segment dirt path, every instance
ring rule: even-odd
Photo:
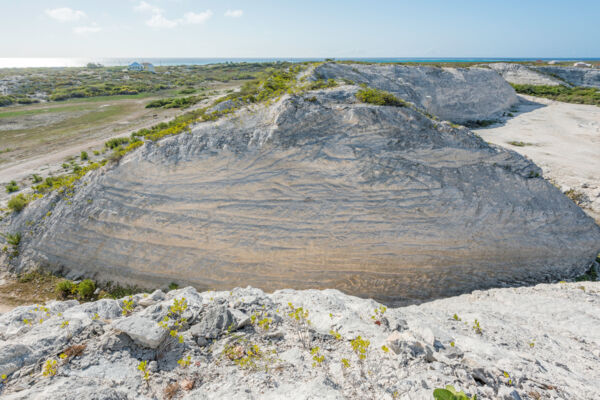
[[[506,147],[528,157],[543,169],[544,176],[557,184],[564,192],[572,190],[571,194],[588,214],[600,223],[600,106],[570,104],[529,96],[521,96],[523,101],[514,117],[502,124],[475,131],[487,141]],[[522,142],[517,145],[508,142]]]
[[[8,312],[15,308],[14,306],[4,305],[0,303],[0,314]]]
[[[124,114],[116,121],[100,125],[96,128],[93,126],[80,134],[67,140],[61,139],[44,147],[44,151],[22,153],[18,159],[0,165],[0,185],[3,186],[12,180],[16,181],[21,189],[26,189],[32,183],[30,178],[34,173],[43,177],[64,173],[63,164],[69,157],[77,156],[83,151],[88,152],[90,160],[101,159],[103,155],[93,157],[92,150],[100,150],[108,139],[116,137],[128,136],[132,131],[150,127],[161,122],[166,122],[183,113],[205,106],[219,96],[214,96],[187,109],[147,109],[143,107],[151,98],[128,100],[115,100],[112,104],[139,103],[138,108],[132,112]],[[0,207],[2,207],[14,193],[9,194],[0,189]],[[72,106],[78,106],[75,102]]]

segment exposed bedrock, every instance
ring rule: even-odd
[[[354,82],[390,92],[403,99],[413,103],[417,106],[442,119],[457,122],[464,122],[491,119],[505,111],[518,102],[515,92],[511,86],[494,71],[486,68],[444,68],[413,66],[326,63],[316,68],[314,72],[315,77],[326,79],[333,78],[344,78]]]
[[[16,230],[28,231],[22,241],[19,268],[40,264],[70,274],[94,275],[95,279],[149,285],[174,281],[192,284],[200,288],[225,288],[250,285],[269,290],[285,287],[302,288],[336,288],[352,294],[371,297],[393,304],[424,300],[497,285],[556,279],[582,273],[600,250],[600,228],[554,186],[540,177],[541,169],[517,153],[489,145],[469,130],[434,121],[411,108],[383,107],[356,103],[356,86],[347,86],[283,99],[271,106],[242,111],[227,119],[195,126],[192,132],[146,144],[123,159],[118,165],[96,171],[84,178],[72,198],[59,200],[57,195],[34,202],[11,221]],[[30,228],[27,221],[41,221]]]
[[[600,70],[591,68],[569,67],[558,67],[547,66],[543,67],[536,67],[537,70],[550,75],[557,77],[574,86],[582,86],[600,88]]]
[[[550,66],[531,66],[509,63],[492,63],[485,66],[499,73],[506,81],[516,84],[544,85],[553,86],[563,85],[570,86],[579,86],[600,88],[600,70],[590,68],[572,67]]]
[[[544,85],[553,86],[565,85],[567,82],[550,74],[545,73],[521,64],[507,63],[493,63],[485,65],[488,67],[499,73],[505,80],[511,83],[516,84]]]

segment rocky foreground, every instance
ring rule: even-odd
[[[281,290],[270,294],[251,288],[199,293],[193,288],[139,295],[119,300],[107,299],[81,304],[75,300],[20,307],[0,317],[0,395],[6,399],[152,399],[157,398],[218,399],[322,399],[362,398],[385,399],[431,399],[434,388],[450,385],[480,399],[593,399],[600,387],[600,282],[545,284],[533,287],[494,289],[403,308],[387,309],[376,302],[349,296],[335,290]]]

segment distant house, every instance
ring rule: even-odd
[[[155,71],[155,69],[152,63],[150,63],[144,62],[143,64],[142,62],[143,70],[145,71],[154,73]]]
[[[548,61],[549,66],[550,65],[554,65],[558,63],[558,61],[554,60],[550,60],[552,61]]]
[[[589,68],[593,66],[592,65],[587,63],[581,62],[577,62],[573,64],[573,66],[578,67],[585,67]]]
[[[128,70],[131,71],[137,71],[142,72],[140,71],[150,72],[154,73],[155,71],[154,65],[151,63],[144,62],[142,63],[134,62],[128,66]]]
[[[134,62],[128,66],[128,70],[131,71],[143,71],[144,69],[144,67],[140,64],[138,62]]]

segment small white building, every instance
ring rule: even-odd
[[[131,71],[135,71],[142,72],[142,71],[155,73],[155,69],[153,64],[152,63],[142,62],[144,63],[133,62],[128,66],[128,70]]]
[[[577,62],[572,65],[575,67],[584,67],[591,68],[592,66],[592,65],[587,63],[581,62]]]

